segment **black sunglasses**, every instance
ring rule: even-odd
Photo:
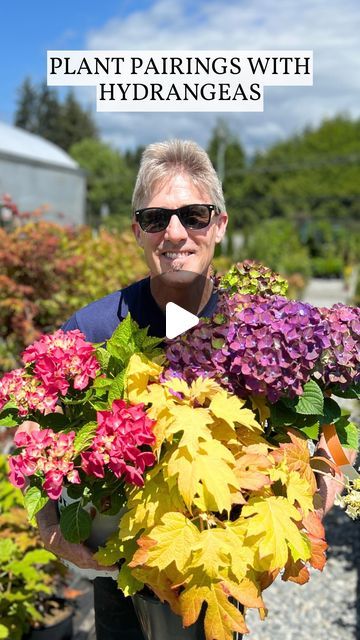
[[[174,209],[169,209],[161,207],[153,207],[145,208],[135,211],[135,218],[144,232],[153,233],[164,231],[167,227],[172,216],[176,215],[179,219],[182,225],[187,229],[203,229],[209,225],[213,210],[216,214],[220,213],[220,209],[216,206],[212,204],[190,204]]]

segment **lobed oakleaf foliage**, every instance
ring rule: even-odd
[[[229,393],[212,379],[198,378],[190,384],[177,378],[162,380],[162,366],[148,360],[144,354],[135,354],[129,359],[124,380],[124,397],[131,402],[144,402],[149,416],[155,420],[157,464],[146,474],[144,487],[127,489],[127,510],[121,521],[119,530],[96,556],[106,566],[118,561],[122,562],[118,583],[126,595],[134,594],[146,585],[163,601],[167,601],[175,613],[181,615],[185,627],[194,623],[205,608],[204,628],[207,640],[231,640],[234,632],[244,633],[248,631],[243,615],[234,604],[234,600],[245,606],[258,609],[261,616],[266,612],[261,593],[282,570],[283,579],[303,583],[309,579],[308,564],[321,569],[325,561],[324,531],[314,506],[316,485],[305,440],[300,432],[289,431],[287,441],[278,446],[267,442],[262,425],[244,401]]]

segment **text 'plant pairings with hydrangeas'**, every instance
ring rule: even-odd
[[[15,450],[10,458],[11,482],[25,490],[25,502],[31,519],[51,499],[58,499],[65,488],[73,503],[61,509],[60,524],[65,538],[76,543],[90,537],[92,521],[87,506],[91,503],[102,514],[113,515],[123,509],[119,528],[96,555],[104,566],[119,562],[118,586],[129,596],[147,587],[178,614],[187,628],[203,613],[206,640],[231,639],[233,632],[247,633],[245,617],[233,601],[258,610],[262,618],[267,612],[262,593],[277,577],[302,584],[308,581],[310,566],[321,570],[326,562],[324,530],[316,510],[321,505],[315,474],[334,474],[343,463],[310,454],[322,433],[331,427],[331,439],[346,447],[358,449],[357,428],[335,398],[359,398],[360,310],[338,304],[328,310],[284,298],[287,283],[264,266],[249,262],[234,266],[223,278],[214,280],[220,292],[216,313],[177,339],[165,342],[149,336],[128,315],[105,345],[90,345],[79,331],[44,336],[23,353],[23,367],[7,374],[0,380],[0,425],[18,427],[14,440]],[[352,519],[360,516],[358,481],[356,477],[345,479],[347,495],[341,499]]]

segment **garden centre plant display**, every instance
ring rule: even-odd
[[[49,626],[62,620],[71,628],[72,607],[62,599],[57,598],[63,584],[65,571],[63,566],[55,556],[44,548],[36,528],[29,526],[27,514],[23,506],[23,500],[21,492],[11,485],[7,477],[8,470],[5,456],[0,454],[0,561],[1,565],[0,580],[0,638],[7,638],[11,640],[20,640],[33,630]]]
[[[124,509],[119,528],[96,556],[106,566],[119,561],[118,585],[129,596],[147,587],[181,616],[185,627],[194,624],[205,607],[204,627],[207,640],[231,639],[233,631],[248,632],[244,616],[233,602],[258,609],[262,618],[267,613],[262,593],[276,577],[304,584],[309,578],[309,566],[322,570],[326,560],[324,530],[316,510],[320,505],[315,473],[335,473],[337,465],[311,452],[321,432],[331,425],[343,446],[358,449],[357,428],[336,402],[335,397],[359,397],[359,353],[360,311],[340,304],[329,310],[285,299],[286,282],[266,268],[250,262],[234,266],[223,278],[215,280],[220,292],[217,313],[180,337],[162,345],[160,340],[147,335],[128,315],[105,345],[90,345],[78,330],[44,336],[23,352],[23,367],[5,375],[0,382],[0,401],[2,425],[19,425],[14,438],[16,449],[10,458],[11,482],[25,490],[25,501],[31,519],[50,499],[58,499],[65,487],[73,503],[61,509],[60,526],[68,541],[86,541],[91,531],[91,516],[86,508],[91,502],[99,512],[110,515]],[[360,516],[356,478],[343,481],[347,486],[347,511],[352,518]]]

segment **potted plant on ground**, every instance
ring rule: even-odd
[[[35,527],[29,525],[27,514],[24,508],[21,492],[13,487],[7,479],[8,470],[4,456],[0,456],[0,562],[1,566],[0,577],[0,638],[7,638],[11,640],[66,640],[71,638],[73,609],[65,600],[57,596],[64,577],[64,569],[54,555],[44,549]]]

